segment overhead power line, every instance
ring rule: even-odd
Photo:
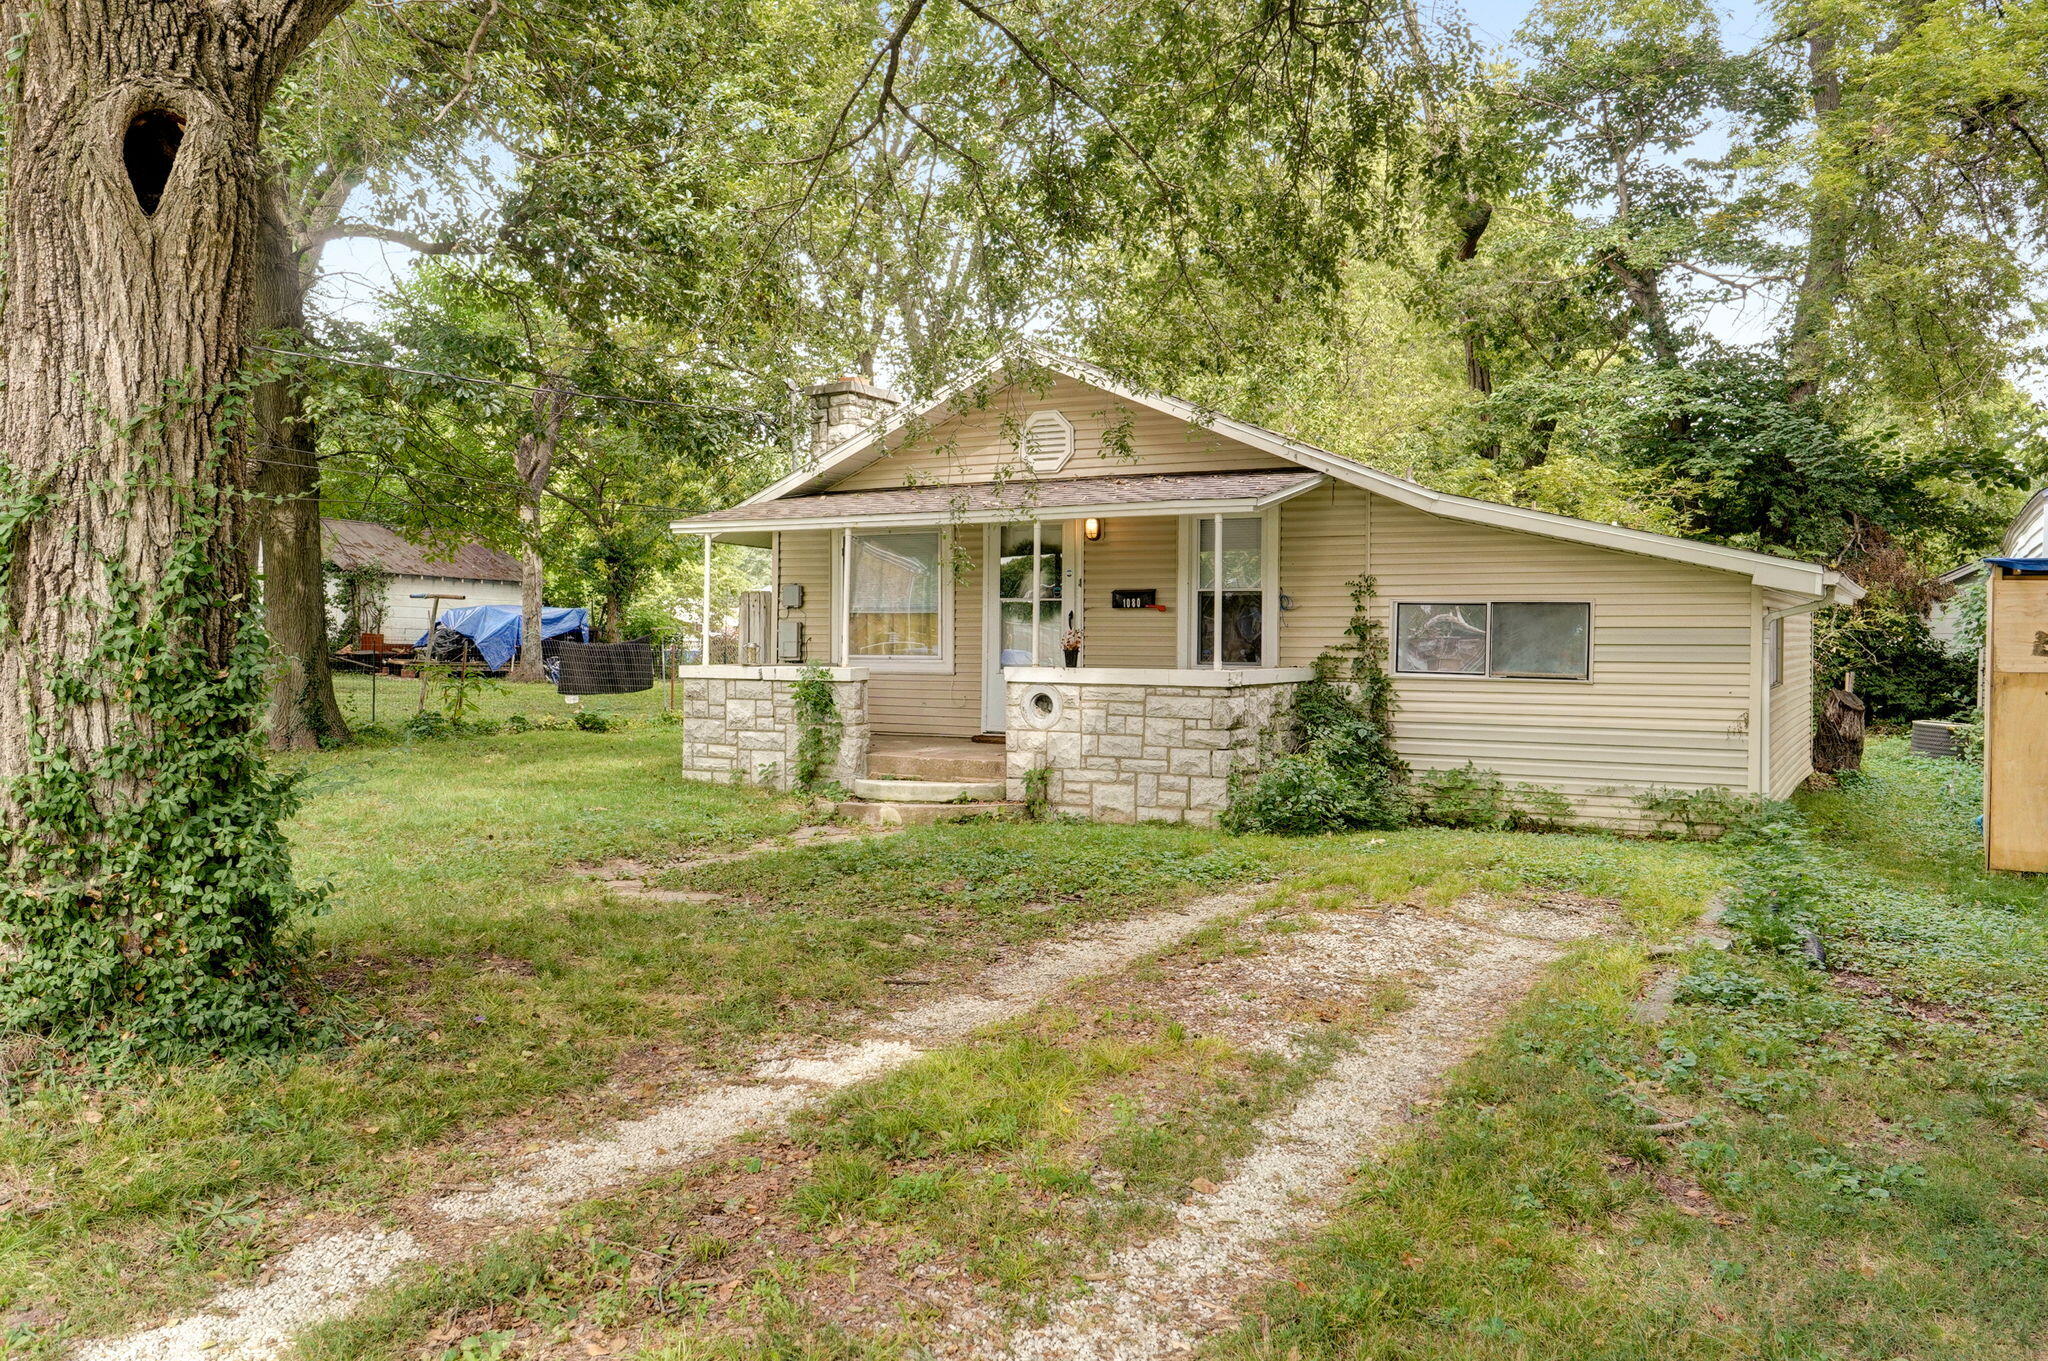
[[[367,451],[338,451],[333,454],[322,455],[307,449],[260,440],[251,442],[263,448],[305,455],[320,461],[305,463],[292,460],[247,456],[246,462],[268,466],[293,467],[318,471],[322,462],[346,458],[371,460],[366,464],[358,462],[351,465],[351,470],[361,474],[369,473],[386,474],[405,480],[440,478],[519,493],[527,490],[526,485],[515,480],[483,477],[440,468],[408,468],[381,459]],[[652,511],[672,517],[682,517],[701,513],[701,509],[619,500],[608,503],[616,508]],[[570,498],[548,488],[543,493],[565,501]],[[320,495],[323,500],[332,498],[335,494],[323,488]],[[444,503],[438,503],[448,508],[457,508]]]
[[[554,390],[537,385],[458,374],[424,368],[351,358],[333,354],[287,349],[248,342],[245,348],[285,356],[440,379],[455,382],[535,393]],[[707,403],[688,403],[588,391],[581,388],[568,389],[568,395],[579,398],[691,411],[714,411],[726,414],[747,416],[779,426],[786,419],[782,414],[757,408]]]

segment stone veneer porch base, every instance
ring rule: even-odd
[[[746,781],[782,790],[793,789],[800,732],[793,690],[806,667],[709,666],[682,669],[684,726],[682,770],[686,778],[723,782]],[[826,778],[846,788],[866,776],[869,741],[866,694],[868,675],[866,668],[825,668],[841,723],[839,753]]]
[[[1048,768],[1046,795],[1052,812],[1114,822],[1156,820],[1211,825],[1228,804],[1233,779],[1254,770],[1285,741],[1294,688],[1314,676],[1309,668],[1135,670],[1102,668],[1010,668],[1006,674],[1008,797],[1023,800],[1031,771]]]

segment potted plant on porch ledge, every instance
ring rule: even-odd
[[[1069,628],[1063,636],[1062,645],[1064,664],[1067,668],[1079,667],[1083,638],[1080,628]]]

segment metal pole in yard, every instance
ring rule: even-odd
[[[369,721],[372,726],[376,726],[377,718],[377,683],[382,667],[381,661],[371,670],[371,679],[370,712]]]
[[[676,649],[671,645],[664,645],[663,650],[664,668],[667,674],[667,709],[673,711],[675,704],[676,666]]]

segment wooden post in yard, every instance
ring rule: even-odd
[[[1986,583],[1988,612],[1986,638],[1989,699],[1985,711],[1985,806],[1986,864],[1992,870],[2048,872],[2048,562],[2030,559],[1991,559]]]
[[[430,609],[430,625],[427,637],[429,649],[432,645],[434,631],[438,624],[438,618],[442,600],[466,600],[466,594],[418,593],[410,593],[408,598],[427,599],[432,602]],[[428,693],[428,675],[422,668],[420,693],[417,712],[423,713]]]

